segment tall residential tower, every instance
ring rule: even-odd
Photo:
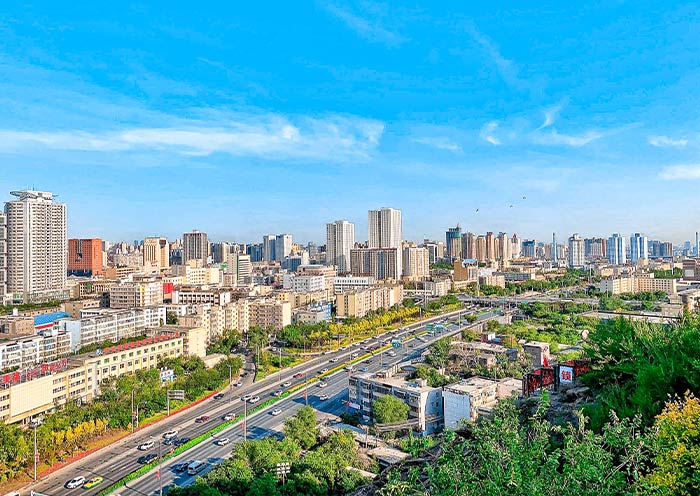
[[[326,260],[328,264],[337,266],[338,275],[351,272],[350,259],[350,251],[353,249],[355,241],[355,228],[353,223],[345,220],[339,220],[326,224]]]
[[[368,213],[368,248],[392,248],[396,249],[396,271],[397,279],[401,278],[402,270],[402,224],[401,211],[393,208],[382,208],[378,210],[370,210]]]

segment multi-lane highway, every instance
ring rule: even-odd
[[[223,417],[226,413],[242,414],[247,404],[240,400],[243,395],[250,394],[259,396],[261,402],[271,398],[274,392],[304,383],[306,378],[314,377],[324,368],[332,368],[351,361],[351,355],[366,353],[366,349],[382,341],[397,337],[408,338],[423,330],[427,323],[446,319],[442,316],[405,327],[401,330],[383,334],[364,343],[360,343],[339,351],[320,355],[310,362],[283,371],[281,383],[289,383],[285,388],[281,385],[277,374],[254,384],[245,385],[218,400],[211,399],[129,436],[53,474],[30,488],[35,491],[49,495],[89,495],[98,493],[107,486],[121,479],[139,467],[138,458],[146,453],[158,453],[158,444],[148,452],[138,451],[137,446],[147,440],[161,441],[163,432],[177,428],[179,437],[193,438],[224,422]],[[323,389],[313,383],[276,403],[271,407],[248,418],[246,435],[251,440],[280,432],[284,419],[295,414],[298,409],[305,404],[305,393],[309,403],[322,413],[339,414],[346,408],[343,402],[347,394],[347,372],[341,371],[323,379],[329,385]],[[173,484],[182,485],[190,480],[187,475],[173,470],[173,466],[181,461],[202,460],[210,467],[223,459],[231,450],[231,446],[217,446],[213,437],[211,442],[203,442],[164,464],[159,482],[153,472],[119,490],[121,494],[150,494],[162,484],[166,487]],[[361,365],[377,371],[382,362],[384,366],[401,361],[409,355],[419,354],[431,341],[442,336],[436,336],[421,344],[407,343],[401,353],[393,358],[384,353],[373,358],[371,363]],[[65,481],[80,475],[88,478],[98,475],[104,477],[104,482],[99,486],[89,489],[66,489]],[[243,439],[243,425],[237,424],[219,433],[216,438],[227,437],[234,443]],[[451,323],[443,335],[460,331],[460,327],[455,321],[460,313],[450,314]],[[203,415],[209,416],[209,421],[198,423],[194,420]],[[280,408],[281,414],[273,416],[271,410]],[[479,320],[490,318],[493,314],[480,315]],[[323,401],[318,397],[326,393],[330,399]]]

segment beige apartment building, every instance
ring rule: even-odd
[[[169,244],[167,238],[161,237],[145,237],[143,245],[143,263],[145,267],[152,262],[155,262],[155,266],[157,271],[168,269],[170,266],[169,260],[170,254]]]
[[[403,249],[403,279],[409,281],[419,281],[427,279],[430,275],[429,254],[427,248],[410,246]]]
[[[612,278],[604,279],[599,282],[598,287],[601,292],[617,295],[627,293],[651,292],[662,291],[670,295],[677,294],[677,279],[671,279],[654,278],[652,274],[644,274],[639,276],[635,276]]]
[[[176,333],[162,333],[149,338],[117,347],[106,348],[100,353],[93,353],[82,355],[52,363],[42,364],[35,370],[18,372],[0,376],[0,421],[7,423],[25,422],[35,416],[49,413],[70,401],[89,402],[100,393],[100,385],[103,380],[146,369],[156,368],[160,360],[167,357],[176,357],[184,354],[184,338]]]
[[[288,302],[284,302],[276,300],[266,300],[263,299],[250,301],[249,310],[250,327],[257,326],[266,329],[271,328],[275,330],[280,330],[291,324],[291,304]]]
[[[385,285],[381,285],[361,290],[347,292],[336,295],[336,315],[341,318],[346,317],[364,317],[368,312],[377,310],[381,308],[387,309],[394,305],[401,304],[403,297],[403,286],[399,284],[389,284]]]
[[[160,305],[163,303],[163,287],[161,282],[156,280],[150,281],[126,282],[113,286],[109,287],[110,308],[123,309]]]

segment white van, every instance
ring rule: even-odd
[[[188,475],[195,475],[202,471],[205,467],[205,463],[201,461],[197,460],[195,460],[189,464],[187,469]]]

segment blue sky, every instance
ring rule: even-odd
[[[265,232],[292,232],[299,241],[324,241],[325,222],[345,218],[355,222],[359,240],[366,236],[366,210],[385,206],[403,209],[405,239],[443,238],[445,229],[459,222],[466,230],[514,232],[547,240],[555,230],[562,239],[576,231],[588,236],[641,231],[653,237],[682,241],[700,227],[700,11],[697,4],[658,2],[503,2],[478,6],[471,2],[142,2],[4,2],[0,5],[0,196],[7,201],[10,190],[28,187],[54,191],[69,205],[69,235],[131,240],[154,234],[175,237],[196,227],[214,238],[257,242]]]

